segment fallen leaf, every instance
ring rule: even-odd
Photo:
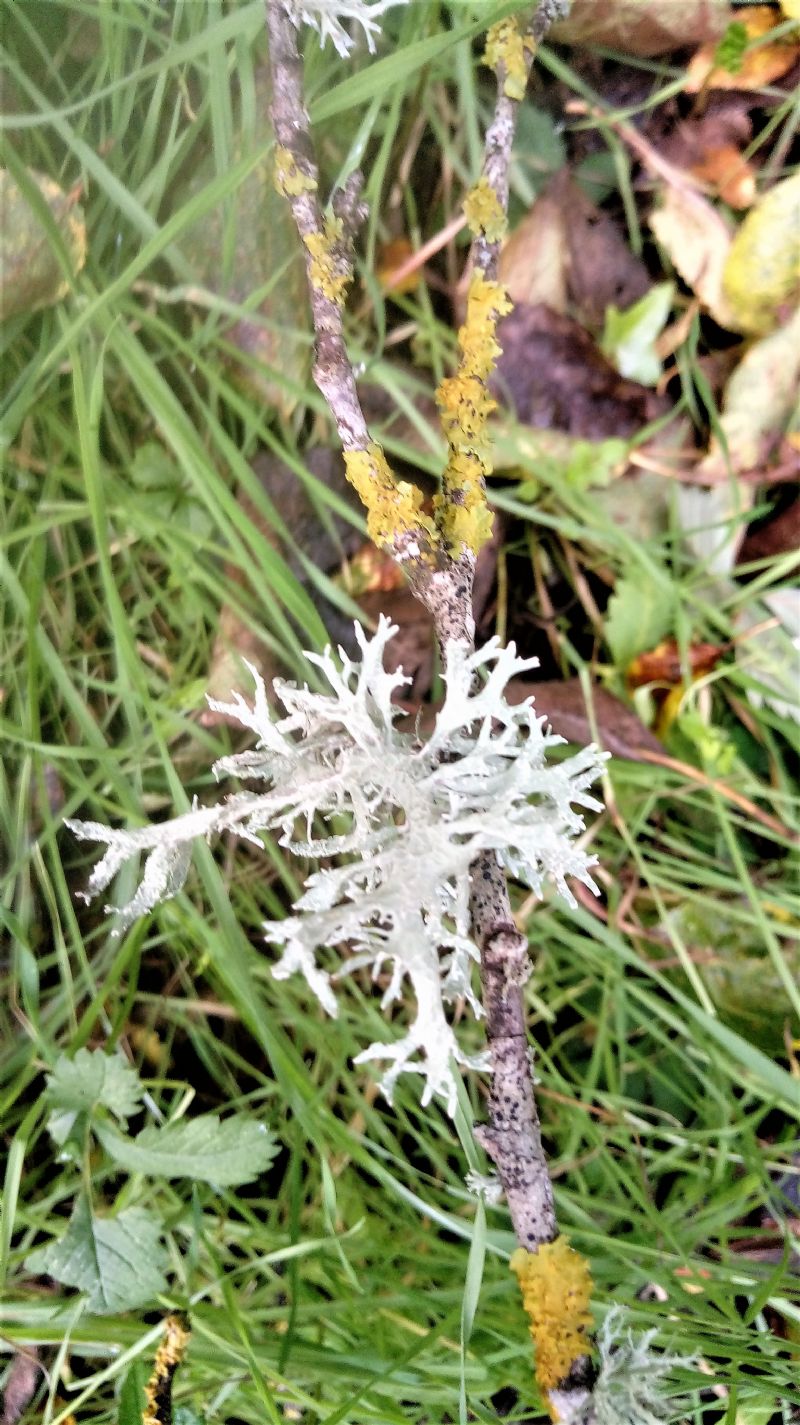
[[[63,299],[70,292],[71,280],[85,265],[87,247],[86,230],[83,212],[77,201],[77,190],[67,193],[46,175],[33,170],[27,171],[31,183],[38,191],[51,216],[56,233],[49,232],[42,219],[8,170],[0,169],[0,211],[2,218],[0,229],[0,313],[3,319],[22,314],[31,314]],[[55,249],[55,239],[60,245],[64,266]]]
[[[421,278],[419,271],[414,271],[397,281],[392,281],[394,272],[405,264],[412,255],[413,251],[410,241],[405,237],[399,237],[379,246],[376,257],[376,275],[381,287],[398,295],[415,291]]]
[[[653,648],[634,657],[627,667],[627,684],[632,688],[653,684],[682,686],[684,679],[684,664],[677,642],[673,639],[666,639]],[[690,677],[699,676],[713,669],[726,651],[727,645],[714,645],[706,643],[698,643],[690,646],[686,651],[686,660]]]
[[[656,5],[652,0],[573,0],[569,16],[552,27],[550,38],[559,43],[602,46],[641,56],[654,56],[721,38],[730,20],[731,12],[728,0],[670,0]]]
[[[781,20],[779,12],[772,5],[757,5],[738,11],[718,46],[708,42],[695,54],[687,67],[685,88],[688,93],[697,93],[702,89],[742,90],[753,91],[774,83],[788,73],[800,57],[800,42],[783,34],[770,43],[760,43]]]
[[[706,151],[702,158],[693,163],[690,170],[697,179],[715,189],[723,202],[736,209],[745,209],[751,206],[756,197],[756,177],[754,168],[734,145],[724,144]]]
[[[753,501],[753,487],[733,480],[719,481],[709,488],[682,485],[676,490],[675,499],[681,528],[687,545],[697,561],[706,566],[708,571],[719,576],[726,576],[732,571],[747,524],[747,517]]]
[[[572,178],[566,169],[548,189],[560,204],[563,226],[566,232],[568,262],[567,277],[569,297],[574,313],[582,324],[593,330],[601,331],[608,306],[627,308],[644,296],[651,287],[651,279],[643,261],[632,252],[626,235],[610,213],[595,205]]]
[[[597,686],[591,688],[591,708],[588,707],[580,678],[562,680],[534,682],[513,679],[508,686],[507,695],[509,703],[516,704],[528,696],[533,696],[537,712],[545,715],[555,731],[574,744],[584,746],[596,739],[604,750],[617,757],[633,761],[644,760],[643,752],[663,752],[662,745],[632,710],[606,690]]]
[[[544,304],[556,313],[565,313],[567,305],[567,269],[568,265],[567,228],[561,203],[546,189],[536,200],[528,213],[515,228],[503,247],[499,262],[499,278],[505,285],[513,301],[530,305]]]
[[[765,702],[779,715],[800,723],[800,588],[791,587],[768,591],[742,611],[739,622],[740,630],[756,627],[764,622],[764,607],[777,623],[737,645],[741,666],[761,687],[748,687],[747,696],[754,706],[759,707]]]
[[[800,171],[774,186],[747,215],[733,240],[724,265],[723,290],[725,298],[736,318],[738,330],[762,335],[772,330],[780,318],[781,308],[800,299]]]
[[[715,92],[708,96],[704,105],[677,122],[673,123],[668,107],[655,109],[646,127],[647,138],[670,164],[691,174],[703,185],[715,189],[723,201],[736,208],[748,208],[755,198],[756,171],[743,154],[752,137],[753,126],[750,111],[751,100],[745,94]]]
[[[725,220],[707,199],[692,189],[671,184],[665,188],[661,204],[650,212],[649,223],[659,243],[663,247],[683,281],[695,292],[702,304],[722,327],[735,331],[739,329],[736,315],[723,290],[723,275],[731,244],[731,232]]]
[[[740,549],[738,562],[742,564],[765,559],[771,559],[800,549],[800,490],[795,486],[779,490],[774,506],[769,513],[749,528]]]
[[[753,469],[763,463],[772,444],[777,443],[794,409],[800,377],[800,307],[788,323],[750,345],[728,381],[723,398],[720,426],[724,444],[717,436],[712,439],[708,454],[698,467],[698,472],[706,481],[715,477],[724,480],[731,470],[735,472]]]
[[[531,307],[521,304],[500,324],[498,339],[503,350],[493,378],[493,389],[501,401],[511,409],[522,424],[553,429],[594,440],[602,440],[610,436],[627,437],[669,410],[669,403],[648,388],[621,377],[581,325],[569,317],[556,314],[541,304]]]

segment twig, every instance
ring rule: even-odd
[[[289,202],[304,247],[317,352],[313,377],[330,407],[344,450],[347,473],[366,506],[370,536],[403,564],[415,594],[431,611],[442,651],[454,637],[474,647],[472,591],[476,552],[491,534],[491,520],[485,495],[485,475],[490,470],[486,421],[493,406],[486,384],[499,349],[494,338],[497,320],[511,305],[497,279],[498,259],[506,225],[510,160],[517,115],[538,41],[563,8],[560,0],[543,0],[525,27],[508,18],[488,31],[485,59],[497,76],[496,110],[487,133],[481,177],[465,201],[466,218],[474,234],[467,316],[459,335],[460,359],[457,370],[436,392],[450,451],[432,521],[422,515],[413,489],[396,479],[366,426],[344,340],[342,296],[353,272],[352,242],[363,215],[358,198],[360,178],[354,174],[332,204],[333,218],[324,216],[317,195],[318,175],[302,93],[302,70],[293,28],[281,0],[266,0],[273,92],[272,115],[278,141],[276,181]],[[553,1191],[542,1143],[531,1072],[522,989],[530,969],[528,941],[513,923],[505,875],[494,854],[484,854],[472,865],[471,932],[481,952],[481,977],[491,1064],[488,1122],[476,1134],[498,1170],[518,1242],[532,1261],[563,1263],[578,1276],[587,1264],[558,1236]],[[564,1330],[579,1348],[560,1355],[564,1368],[544,1375],[538,1358],[545,1355],[534,1323],[538,1379],[555,1419],[566,1425],[592,1425],[595,1417],[591,1399],[592,1374],[581,1320],[567,1321],[573,1298],[564,1290]]]

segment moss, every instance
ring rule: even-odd
[[[592,1281],[588,1264],[580,1254],[570,1247],[568,1239],[563,1235],[533,1253],[519,1248],[511,1257],[510,1266],[518,1278],[536,1352],[535,1368],[537,1381],[544,1393],[553,1390],[563,1382],[577,1359],[589,1353],[590,1345],[586,1332],[593,1322],[589,1309],[592,1290]]]
[[[274,158],[274,175],[276,188],[283,196],[288,198],[298,196],[303,193],[315,191],[317,187],[316,179],[299,168],[291,151],[282,146],[278,146],[275,151]]]
[[[375,544],[397,554],[397,538],[423,535],[431,544],[435,543],[436,531],[432,521],[421,513],[423,494],[414,484],[397,480],[389,466],[382,448],[375,443],[371,443],[363,450],[344,452],[346,474],[366,509],[368,534]]]
[[[526,52],[532,53],[534,48],[533,40],[524,38],[516,21],[510,17],[492,26],[488,31],[484,55],[484,63],[494,70],[502,83],[504,95],[518,101],[524,99],[527,85],[528,71]]]
[[[507,228],[506,214],[494,190],[484,174],[467,195],[463,205],[466,218],[471,231],[476,235],[483,234],[489,242],[501,241],[505,236]]]

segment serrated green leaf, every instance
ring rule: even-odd
[[[653,286],[639,301],[622,311],[612,305],[607,308],[601,348],[622,376],[649,385],[655,385],[661,376],[662,362],[654,345],[662,332],[669,316],[674,296],[674,283],[664,282]]]
[[[265,1125],[243,1115],[234,1115],[223,1122],[215,1115],[203,1115],[193,1119],[181,1121],[161,1127],[148,1126],[133,1139],[123,1137],[105,1125],[98,1125],[97,1134],[106,1150],[120,1166],[131,1172],[141,1172],[168,1178],[187,1177],[216,1186],[235,1186],[252,1180],[265,1170],[277,1151],[275,1139]]]
[[[114,1218],[95,1218],[85,1197],[79,1200],[66,1232],[62,1238],[34,1251],[25,1260],[26,1269],[38,1274],[48,1274],[64,1285],[77,1288],[87,1294],[87,1309],[100,1314],[111,1314],[144,1305],[165,1289],[168,1258],[160,1241],[161,1229],[158,1221],[142,1209],[129,1207]]]
[[[637,654],[653,648],[671,629],[673,614],[673,603],[663,585],[647,578],[643,570],[619,580],[608,606],[606,621],[606,638],[617,666],[624,670]]]
[[[143,1090],[136,1071],[119,1054],[106,1054],[101,1050],[91,1051],[82,1047],[71,1060],[65,1054],[58,1058],[47,1080],[47,1098],[54,1108],[66,1111],[91,1113],[97,1106],[104,1106],[123,1124],[137,1111],[142,1098]]]

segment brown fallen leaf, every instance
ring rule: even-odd
[[[732,16],[729,0],[668,0],[657,5],[651,0],[573,0],[568,17],[551,28],[550,35],[557,43],[600,45],[638,56],[660,55],[692,45],[715,42],[722,37]]]
[[[691,172],[701,181],[710,185],[729,206],[739,210],[751,207],[756,195],[756,177],[754,168],[745,158],[739,149],[730,143],[706,150],[703,156],[691,165]]]
[[[770,512],[749,528],[739,550],[737,562],[742,564],[800,551],[800,488],[793,486],[780,491]]]
[[[554,313],[541,304],[532,307],[521,304],[500,324],[498,339],[503,350],[492,382],[495,393],[523,424],[563,431],[571,435],[598,440],[610,437],[628,437],[669,410],[669,402],[645,386],[621,377],[581,325],[569,317]]]
[[[398,272],[408,265],[413,255],[413,250],[408,237],[399,237],[379,246],[376,257],[376,276],[383,289],[398,295],[414,291],[420,280],[420,270],[409,271],[406,276],[397,276]]]
[[[669,184],[664,190],[661,202],[650,214],[649,223],[659,243],[666,252],[683,281],[694,291],[703,306],[720,325],[732,331],[740,330],[736,315],[723,290],[723,276],[733,236],[727,223],[709,200],[691,188]]]
[[[594,685],[591,692],[592,717],[587,706],[581,681],[577,678],[530,683],[526,680],[512,680],[508,689],[508,699],[513,705],[532,695],[539,715],[544,714],[554,730],[570,742],[584,746],[597,737],[602,748],[614,756],[634,761],[642,761],[646,752],[663,753],[663,746],[632,710],[605,689]]]
[[[566,223],[562,205],[548,185],[535,201],[527,215],[518,224],[505,243],[500,257],[498,274],[514,302],[535,305],[543,303],[556,313],[565,313],[567,305],[567,275],[568,259]]]
[[[718,51],[715,43],[705,43],[693,57],[687,67],[685,88],[688,93],[697,93],[701,90],[708,89],[755,91],[774,83],[788,73],[800,58],[800,43],[796,38],[781,34],[772,42],[753,44],[763,40],[783,20],[780,12],[771,5],[756,5],[736,12],[733,23],[740,34],[742,47],[747,46],[739,62],[726,67],[716,63]]]
[[[626,671],[626,680],[629,687],[636,688],[651,684],[671,685],[680,686],[684,679],[684,667],[677,641],[668,638],[654,648],[634,657]],[[692,677],[701,675],[714,668],[729,646],[701,643],[691,645],[687,651],[688,671]]]

